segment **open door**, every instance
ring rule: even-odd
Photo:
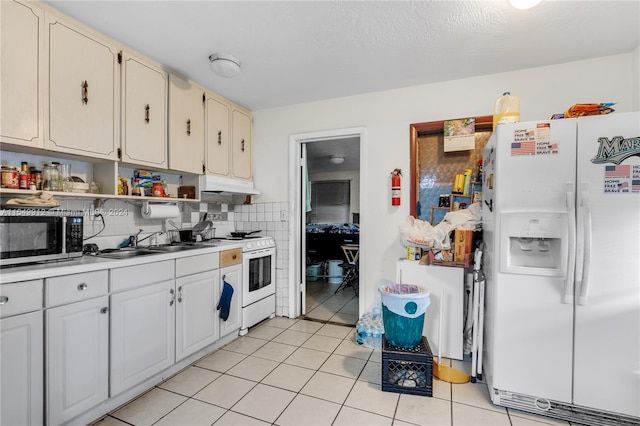
[[[301,195],[301,209],[303,212],[303,217],[310,209],[310,202],[309,198],[310,194],[310,183],[308,175],[307,153],[306,144],[302,143],[301,146],[300,169],[300,186],[299,191]],[[306,312],[306,254],[307,250],[306,245],[306,220],[301,220],[299,232],[302,238],[300,238],[301,244],[301,248],[299,258],[301,275],[299,287],[300,289],[300,297],[301,315],[305,316]]]
[[[306,288],[307,282],[306,270],[307,266],[307,210],[309,194],[307,187],[308,177],[313,168],[312,162],[317,156],[317,152],[312,159],[307,148],[312,144],[314,149],[321,146],[325,148],[336,145],[330,144],[343,143],[349,139],[357,139],[358,143],[356,155],[347,155],[347,161],[351,158],[357,158],[360,174],[366,166],[366,162],[363,157],[365,152],[364,144],[365,128],[348,128],[290,135],[289,140],[289,157],[290,161],[289,176],[289,225],[288,230],[291,237],[289,241],[289,270],[288,317],[293,318],[307,314],[310,307],[306,297],[310,295]],[[357,217],[360,224],[360,266],[366,257],[366,252],[362,239],[363,235],[364,223],[360,216],[359,211],[366,211],[366,203],[358,202],[359,209],[356,215],[349,212],[349,217]],[[359,179],[351,185],[358,194],[366,194],[366,180]],[[356,316],[362,311],[366,289],[360,288],[360,296],[357,301],[358,306]],[[363,269],[360,267],[359,282],[366,282]],[[329,161],[331,156],[326,156],[325,161]],[[331,162],[335,164],[342,164],[342,162]]]

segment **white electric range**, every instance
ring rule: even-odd
[[[276,304],[275,297],[276,245],[273,237],[255,236],[251,235],[242,238],[238,237],[216,238],[217,244],[221,246],[241,243],[243,256],[242,289],[242,321],[240,335],[245,335],[250,327],[265,319],[274,317]]]

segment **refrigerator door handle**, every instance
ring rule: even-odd
[[[568,239],[568,254],[566,278],[563,299],[563,303],[568,304],[573,304],[575,259],[576,245],[576,221],[575,217],[576,213],[575,204],[575,198],[573,182],[566,182],[566,202],[568,217],[568,230],[569,234]]]
[[[578,305],[586,305],[588,301],[589,273],[590,259],[592,240],[592,223],[589,193],[589,184],[583,181],[581,189],[581,204],[584,220],[583,258],[579,276],[575,282],[579,289],[578,298]]]

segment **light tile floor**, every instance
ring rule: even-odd
[[[312,319],[336,323],[354,325],[357,323],[359,316],[358,306],[359,300],[352,287],[347,287],[334,294],[341,284],[331,284],[323,279],[316,281],[307,281],[306,286],[306,317]]]
[[[355,343],[354,328],[306,320],[276,317],[251,328],[249,333],[195,363],[97,422],[98,426],[147,425],[332,425],[336,426],[357,425],[466,425],[501,425],[524,426],[569,425],[554,420],[492,405],[484,382],[452,384],[433,378],[433,397],[418,396],[381,391],[382,351],[365,348]],[[463,371],[470,371],[470,362],[445,361]]]

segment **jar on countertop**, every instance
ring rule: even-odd
[[[1,166],[1,187],[9,189],[19,189],[19,176],[18,169],[13,166]]]
[[[60,181],[59,171],[56,163],[45,163],[43,166],[43,190],[48,191],[59,191],[59,179]]]

